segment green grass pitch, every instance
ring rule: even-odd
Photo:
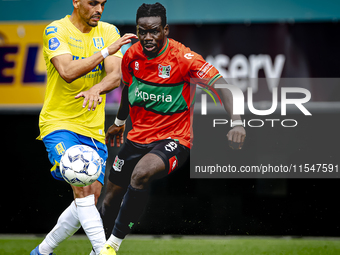
[[[340,240],[332,239],[327,239],[305,238],[301,239],[281,238],[259,238],[255,237],[243,238],[201,238],[197,237],[195,238],[174,238],[164,239],[166,238],[154,239],[135,238],[125,240],[122,245],[118,255],[128,255],[133,254],[144,255],[166,255],[170,254],[201,255],[221,254],[230,255],[325,255],[340,254]],[[5,255],[9,254],[14,255],[28,255],[33,248],[41,242],[42,238],[32,238],[28,239],[22,238],[11,238],[10,236],[6,238],[0,238],[0,254]],[[56,255],[89,255],[91,248],[91,244],[87,239],[74,237],[64,242],[55,251]]]

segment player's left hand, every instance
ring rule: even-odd
[[[103,99],[100,95],[99,91],[96,90],[95,87],[92,87],[92,88],[86,91],[83,91],[79,93],[79,94],[75,96],[75,99],[77,99],[81,97],[84,97],[83,106],[83,108],[85,108],[88,102],[88,108],[89,112],[92,108],[93,112],[96,109],[97,105],[101,104],[101,103]]]
[[[242,149],[246,135],[246,132],[243,126],[236,126],[230,130],[227,135],[229,143],[229,147],[230,147],[235,150],[237,150]]]

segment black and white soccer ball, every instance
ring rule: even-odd
[[[60,167],[61,173],[66,182],[74,186],[78,186],[78,187],[90,185],[97,180],[101,173],[102,163],[102,159],[95,150],[88,146],[84,145],[74,145],[65,151],[65,152],[61,158]]]

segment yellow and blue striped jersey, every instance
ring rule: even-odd
[[[83,98],[76,99],[74,98],[77,94],[90,88],[101,81],[106,74],[104,67],[104,62],[102,62],[91,71],[85,75],[77,79],[71,83],[67,83],[59,74],[51,61],[53,57],[64,54],[71,54],[74,59],[81,59],[86,58],[107,47],[120,38],[119,30],[115,26],[102,21],[88,33],[83,33],[74,26],[69,19],[69,15],[61,19],[53,22],[48,25],[44,31],[43,38],[43,53],[47,69],[47,84],[44,104],[41,112],[39,121],[40,133],[40,139],[54,131],[64,129],[86,136],[91,137],[103,143],[105,135],[104,129],[105,115],[104,111],[106,95],[102,95],[103,99],[102,103],[98,105],[95,111],[88,111],[88,107],[82,108]],[[122,53],[119,50],[114,56],[122,57]]]

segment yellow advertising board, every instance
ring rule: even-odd
[[[42,52],[42,39],[44,29],[48,23],[14,23],[0,23],[0,106],[38,106],[43,104],[46,85],[46,68]]]

